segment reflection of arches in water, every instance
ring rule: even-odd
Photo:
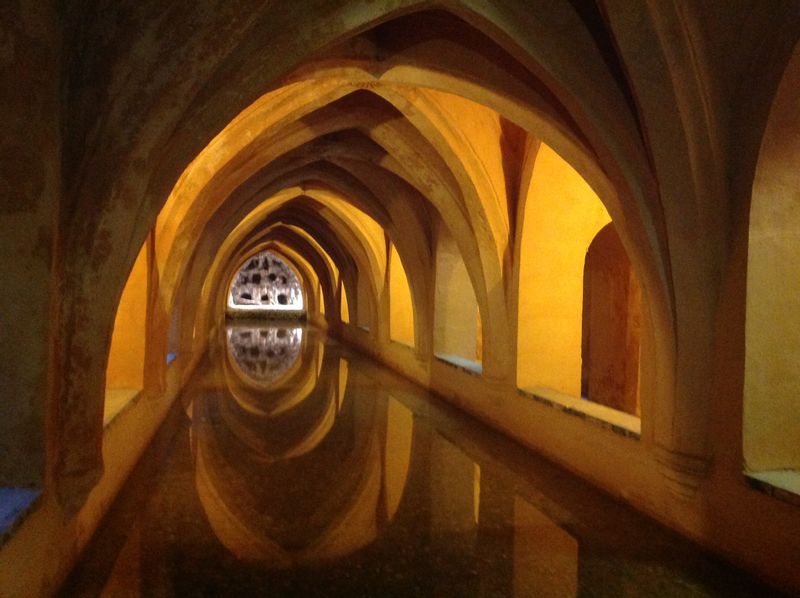
[[[290,367],[278,377],[271,380],[262,381],[248,376],[240,366],[226,341],[229,324],[220,345],[224,353],[224,359],[220,359],[220,388],[225,388],[226,403],[231,401],[237,404],[238,408],[257,417],[274,417],[294,408],[305,400],[316,389],[319,365],[325,356],[325,344],[317,341],[316,331],[303,328],[298,357]]]
[[[282,258],[270,251],[263,251],[248,259],[233,279],[229,293],[229,308],[261,308],[271,310],[302,310],[304,304],[301,284],[296,273]]]
[[[296,457],[313,449],[326,435],[336,418],[335,370],[329,366],[323,369],[322,377],[316,378],[316,359],[321,352],[313,349],[304,349],[293,373],[283,377],[268,388],[250,389],[227,377],[228,382],[210,403],[203,403],[204,414],[215,422],[217,438],[227,438],[227,454],[246,456],[259,464],[272,463]],[[297,393],[297,382],[311,380],[311,388],[307,392]]]
[[[258,326],[230,326],[227,331],[227,347],[236,364],[245,376],[259,383],[272,382],[287,372],[299,357],[302,344],[303,330],[299,327],[293,328]]]
[[[238,558],[261,561],[271,567],[281,568],[301,563],[316,563],[345,556],[373,542],[392,519],[403,496],[411,460],[413,416],[379,391],[357,392],[364,382],[349,386],[350,396],[338,414],[334,408],[339,390],[340,359],[335,352],[326,359],[315,390],[300,406],[279,417],[255,417],[231,408],[231,400],[219,395],[201,397],[198,406],[204,417],[194,418],[196,488],[203,508],[217,538]],[[331,425],[320,425],[323,419]]]

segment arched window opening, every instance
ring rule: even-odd
[[[228,298],[228,314],[232,316],[259,316],[263,317],[288,316],[298,317],[304,315],[304,301],[302,284],[294,270],[285,260],[273,252],[267,250],[250,257],[240,269],[232,281]]]
[[[408,278],[396,248],[393,244],[390,250],[389,266],[390,336],[391,340],[411,347],[415,347],[414,326],[414,312],[412,298]]]
[[[800,503],[800,351],[800,229],[800,114],[797,108],[800,100],[800,45],[798,45],[785,71],[773,104],[762,142],[753,184],[750,211],[747,268],[743,426],[743,453],[745,473],[754,485],[790,502]]]
[[[348,302],[347,293],[344,284],[340,281],[340,316],[342,323],[349,324],[350,320],[350,311]]]
[[[434,353],[439,358],[474,371],[481,372],[482,366],[479,358],[478,327],[478,305],[473,286],[460,250],[450,231],[443,224],[439,229],[437,241],[435,285],[434,332]]]
[[[186,323],[194,321],[195,311],[192,305],[193,293],[186,291],[190,283],[186,282],[180,286],[173,299],[171,311],[169,315],[169,328],[167,340],[167,349],[166,362],[168,366],[174,362],[183,351],[191,352],[191,345],[188,341]],[[186,271],[191,273],[194,265],[194,259],[192,259]]]
[[[181,321],[182,319],[181,306],[176,307],[171,315],[170,322],[170,326],[168,336],[168,350],[166,360],[168,365],[172,363],[177,357],[180,345],[181,338]]]
[[[317,304],[319,313],[321,316],[325,316],[325,300],[323,291],[321,283],[318,283],[317,288]]]
[[[603,203],[586,181],[550,147],[542,144],[535,157],[522,215],[518,297],[517,386],[525,392],[564,405],[598,419],[608,421],[633,433],[640,432],[638,401],[640,293],[629,260]]]
[[[104,413],[104,422],[108,423],[135,397],[144,389],[144,370],[146,343],[146,329],[149,285],[148,264],[148,242],[144,243],[137,257],[123,291],[117,311],[112,337],[106,373],[106,387]]]
[[[583,290],[581,396],[589,400],[634,415],[639,415],[639,363],[641,316],[641,291],[627,255],[613,224],[609,223],[600,231],[592,242],[586,255]]]

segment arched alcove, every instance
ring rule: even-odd
[[[322,286],[320,282],[317,286],[318,303],[320,315],[325,316],[325,304]]]
[[[560,403],[636,434],[640,433],[639,408],[639,364],[642,293],[629,258],[606,208],[597,194],[573,167],[547,145],[541,144],[535,155],[522,211],[518,297],[517,386],[525,392]]]
[[[639,363],[641,320],[641,291],[627,255],[613,224],[609,222],[595,237],[587,251],[584,270],[582,324],[581,373],[581,397],[633,415],[639,415]]]
[[[543,144],[536,155],[525,202],[521,238],[519,287],[517,384],[521,389],[547,388],[578,398],[581,392],[581,362],[583,283],[584,263],[588,247],[599,231],[610,222],[610,216],[597,195],[582,177],[552,149]]]
[[[339,283],[340,303],[340,318],[342,323],[349,324],[350,322],[350,307],[349,307],[347,294],[345,286],[340,279]]]
[[[476,370],[482,369],[478,354],[478,304],[469,274],[458,244],[443,222],[438,229],[436,249],[434,315],[434,333],[433,346],[435,355],[440,358]]]
[[[744,467],[747,474],[796,495],[800,493],[800,339],[800,179],[800,47],[797,45],[776,94],[762,142],[753,183],[748,243],[743,437]]]
[[[146,329],[148,306],[149,280],[148,249],[146,241],[138,254],[125,286],[117,309],[106,371],[106,389],[104,411],[104,421],[107,423],[133,399],[144,387],[146,339]]]

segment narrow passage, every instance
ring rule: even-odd
[[[62,591],[63,596],[539,596],[707,596],[769,595],[758,582],[578,479],[445,404],[422,389],[313,329],[288,323],[238,322],[227,326],[132,475]]]

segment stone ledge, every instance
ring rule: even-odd
[[[436,360],[447,365],[455,368],[473,376],[481,376],[483,372],[482,365],[481,363],[457,356],[446,354],[435,354],[434,356]]]
[[[779,500],[793,505],[800,506],[800,470],[792,469],[785,470],[773,470],[758,472],[744,472],[745,481],[751,488],[769,495]]]
[[[536,401],[610,430],[619,435],[639,440],[641,435],[641,420],[634,416],[582,399],[578,399],[551,389],[540,387],[532,389],[516,389],[519,395]]]

